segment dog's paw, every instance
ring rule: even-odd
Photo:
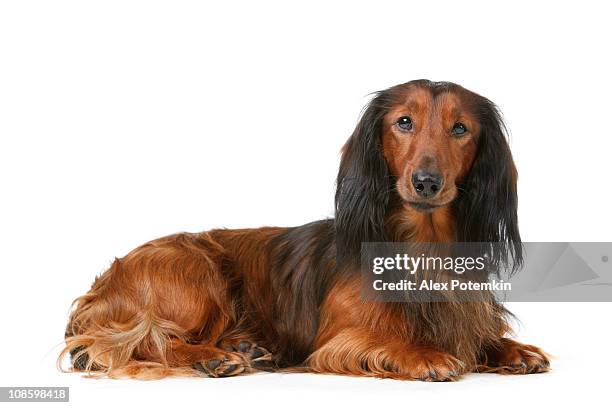
[[[465,370],[465,364],[455,357],[450,354],[433,349],[425,348],[408,353],[399,366],[395,367],[395,371],[401,372],[403,376],[406,376],[411,379],[425,381],[455,381],[462,375]]]
[[[208,358],[197,362],[192,367],[210,377],[226,377],[238,375],[246,370],[248,366],[241,354],[237,353],[228,352],[226,353],[219,353],[219,355],[212,358]]]
[[[224,348],[233,352],[240,353],[253,369],[264,371],[273,371],[274,365],[271,352],[253,342],[245,340],[240,341],[226,344]]]
[[[477,369],[481,372],[493,372],[501,374],[529,374],[546,372],[550,370],[550,364],[548,356],[541,350],[535,346],[523,344],[510,339],[503,338],[497,347],[486,350],[486,360],[484,364]]]

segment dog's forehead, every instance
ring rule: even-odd
[[[435,88],[421,85],[411,84],[402,88],[399,95],[396,99],[398,105],[403,106],[408,108],[418,106],[425,109],[431,110],[436,109],[440,110],[455,109],[468,109],[472,99],[468,97],[469,92],[458,86],[446,86],[442,88]]]
[[[397,115],[407,114],[424,117],[434,117],[451,119],[460,115],[470,115],[473,111],[474,104],[472,98],[469,97],[469,93],[459,86],[445,87],[442,89],[413,84],[410,84],[401,88],[394,98],[395,102],[389,109],[386,116],[387,121],[394,121]]]
[[[414,86],[411,86],[401,90],[399,95],[395,98],[395,102],[389,111],[389,114],[393,115],[399,112],[409,112],[415,115],[425,114],[431,110],[434,104],[434,97],[432,92],[426,88]]]

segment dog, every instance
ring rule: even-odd
[[[517,174],[499,110],[491,101],[454,83],[416,80],[375,93],[342,151],[335,198],[335,217],[292,228],[219,229],[198,233],[181,233],[150,241],[113,262],[109,269],[95,280],[89,292],[75,300],[66,331],[65,346],[58,360],[60,367],[65,356],[70,353],[73,371],[83,371],[96,376],[154,379],[169,376],[225,377],[258,371],[299,371],[410,380],[452,381],[469,372],[524,374],[549,371],[549,357],[539,348],[510,339],[509,311],[488,294],[475,302],[367,302],[360,295],[360,251],[362,242],[496,242],[508,249],[515,264],[523,259],[517,219]]]

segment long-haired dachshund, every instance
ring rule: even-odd
[[[95,280],[90,291],[75,301],[66,332],[66,344],[59,361],[69,352],[74,370],[112,377],[159,378],[170,375],[225,377],[261,370],[302,371],[412,380],[451,381],[468,372],[496,372],[516,375],[548,371],[548,357],[538,348],[509,339],[508,311],[490,295],[473,302],[367,302],[360,297],[360,251],[362,242],[496,242],[508,247],[516,263],[521,261],[521,244],[517,221],[517,175],[498,110],[491,101],[453,83],[416,80],[376,93],[343,149],[337,181],[335,217],[292,228],[273,227],[177,234],[148,242],[113,262],[108,271]]]

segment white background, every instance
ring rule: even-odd
[[[280,406],[417,405],[507,406],[563,403],[604,406],[610,369],[610,304],[510,304],[522,322],[519,338],[538,345],[556,356],[550,374],[515,377],[470,374],[456,384],[437,384],[324,376],[267,374],[227,379],[174,379],[157,382],[90,380],[56,371],[54,366],[71,300],[84,292],[110,261],[149,239],[182,230],[193,231],[224,226],[296,225],[332,215],[334,183],[340,148],[353,129],[368,93],[416,78],[455,81],[492,99],[501,107],[512,133],[511,144],[519,172],[520,223],[524,241],[611,241],[610,199],[610,37],[609,12],[602,3],[518,2],[370,2],[271,2],[49,1],[3,1],[0,6],[0,283],[0,385],[70,385],[73,405],[138,404]]]

